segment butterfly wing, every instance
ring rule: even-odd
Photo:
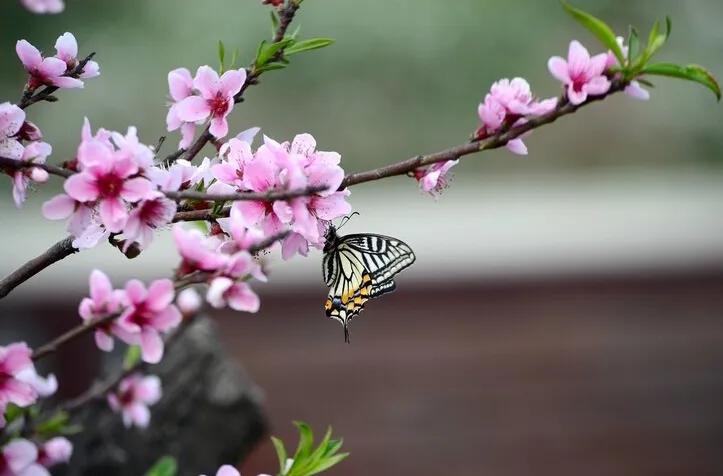
[[[348,322],[362,311],[367,300],[395,290],[396,285],[392,279],[394,275],[414,262],[415,257],[410,247],[400,240],[382,235],[361,234],[343,236],[335,246],[324,255],[323,266],[324,281],[331,287],[324,307],[327,316],[337,320],[344,326],[346,340],[348,343]]]

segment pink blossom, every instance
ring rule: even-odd
[[[44,443],[39,449],[37,460],[40,464],[47,468],[63,463],[69,463],[73,450],[73,444],[65,437],[54,437]]]
[[[58,220],[70,218],[68,225],[68,230],[74,238],[72,245],[77,249],[85,249],[94,247],[100,242],[108,237],[110,233],[103,225],[100,221],[94,208],[76,200],[65,194],[60,194],[45,202],[42,207],[42,213],[45,218],[53,220]]]
[[[104,147],[97,141],[93,141],[87,144],[82,144],[78,155],[79,161],[92,164],[79,173],[74,175],[65,181],[64,186],[66,193],[75,200],[82,202],[98,202],[101,221],[108,231],[120,233],[128,217],[126,202],[134,202],[151,197],[152,185],[150,181],[142,177],[131,178],[138,170],[137,164],[131,160],[123,158],[115,158],[110,150]]]
[[[478,107],[478,114],[482,125],[477,132],[477,138],[482,139],[496,134],[506,128],[524,123],[527,117],[543,115],[554,109],[557,104],[557,98],[552,98],[537,101],[532,94],[529,84],[525,79],[517,77],[511,80],[504,78],[494,83],[483,101]],[[506,146],[510,151],[519,155],[527,155],[527,149],[520,137],[507,142]]]
[[[182,122],[193,123],[206,120],[210,117],[210,133],[217,138],[225,137],[228,132],[228,124],[226,118],[232,110],[234,105],[234,97],[241,89],[246,80],[246,73],[245,69],[226,71],[220,78],[214,70],[208,66],[201,66],[198,70],[192,84],[201,96],[189,96],[177,103],[175,113]]]
[[[34,13],[39,14],[55,14],[60,13],[65,9],[64,0],[21,0],[21,2],[25,8]]]
[[[8,403],[12,403],[21,407],[26,407],[35,403],[38,396],[37,392],[32,385],[18,378],[18,374],[24,370],[33,367],[31,358],[32,352],[28,346],[24,343],[15,343],[6,347],[0,346],[0,426],[4,426],[5,422],[3,416]]]
[[[78,79],[65,76],[67,68],[66,64],[63,60],[53,57],[43,58],[39,50],[31,44],[25,40],[19,40],[16,45],[16,51],[24,67],[30,76],[28,83],[29,89],[33,90],[42,85],[53,86],[61,88],[83,88],[83,82]]]
[[[175,295],[173,282],[167,279],[154,280],[147,289],[141,281],[133,279],[127,282],[125,288],[125,299],[124,304],[128,307],[123,312],[117,324],[132,337],[127,343],[140,345],[143,361],[150,363],[158,363],[163,355],[164,346],[161,334],[169,331],[178,326],[182,319],[181,313],[173,303]]]
[[[183,260],[180,270],[181,274],[187,274],[191,272],[199,270],[204,271],[215,271],[226,265],[228,261],[228,257],[218,252],[218,247],[219,243],[214,239],[205,237],[198,229],[186,229],[180,224],[173,226],[173,235],[176,246]]]
[[[433,195],[441,193],[445,189],[447,188],[449,180],[448,176],[451,170],[459,162],[458,158],[457,160],[444,161],[435,163],[424,169],[419,169],[414,172],[414,176],[419,182],[422,190]]]
[[[240,311],[244,311],[253,313],[257,312],[260,306],[260,301],[258,297],[248,284],[242,281],[236,281],[224,276],[213,278],[208,290],[206,297],[207,301],[215,308],[222,308],[227,305],[233,309]]]
[[[249,143],[240,140],[236,138],[232,138],[222,146],[218,154],[222,158],[221,162],[211,167],[211,171],[215,177],[221,182],[235,187],[240,190],[245,189],[246,185],[244,179],[244,171],[246,164],[253,160],[254,156]]]
[[[126,241],[126,248],[133,242],[138,243],[142,249],[146,249],[150,244],[153,239],[153,235],[155,230],[170,223],[173,219],[177,207],[175,202],[166,198],[163,194],[157,192],[153,194],[153,198],[148,198],[137,203],[130,213],[123,229],[124,237]]]
[[[107,398],[109,405],[113,411],[121,412],[124,425],[129,428],[134,425],[140,428],[146,428],[150,421],[150,411],[148,407],[153,405],[159,401],[161,397],[161,384],[160,379],[156,376],[142,376],[138,374],[134,374],[122,380],[115,392],[109,394]]]
[[[48,174],[45,170],[38,167],[30,167],[16,170],[13,177],[13,196],[16,206],[19,208],[25,200],[28,186],[31,182],[42,183],[48,180]],[[47,158],[52,152],[52,148],[49,144],[42,142],[33,142],[25,147],[21,161],[40,164],[44,164]]]
[[[66,32],[58,38],[55,44],[56,52],[55,57],[65,62],[67,69],[66,73],[71,71],[78,66],[79,62],[77,57],[78,53],[78,47],[76,39],[72,33]],[[83,79],[89,79],[100,75],[100,68],[97,62],[90,60],[85,65],[79,77]]]
[[[578,105],[586,101],[589,96],[598,96],[607,93],[610,87],[610,81],[605,75],[608,58],[607,53],[602,53],[591,57],[587,49],[574,39],[570,44],[567,61],[561,57],[555,56],[549,59],[548,68],[553,76],[565,85],[567,96],[571,104]]]
[[[16,137],[24,123],[25,119],[25,112],[17,106],[8,102],[0,104],[0,157],[17,160],[22,158],[24,148]]]
[[[0,452],[0,476],[50,476],[50,474],[42,465],[38,464],[38,450],[33,443],[25,439],[18,438],[13,440],[2,448]]]
[[[187,288],[179,293],[176,299],[176,304],[184,317],[190,317],[196,314],[202,305],[202,300],[197,291],[192,288]]]
[[[114,290],[109,278],[101,271],[96,269],[91,272],[89,280],[90,292],[90,296],[83,299],[79,306],[78,312],[83,321],[88,322],[104,318],[108,316],[118,314],[121,310],[124,294],[123,290]],[[115,322],[111,321],[104,324],[96,328],[95,333],[95,341],[97,346],[102,350],[107,352],[112,350],[114,346],[113,335],[118,335],[127,338],[127,334]]]
[[[178,104],[185,99],[193,95],[193,79],[189,70],[185,68],[179,68],[169,72],[168,76],[169,92],[173,101],[170,106],[166,119],[168,132],[181,129],[182,138],[179,144],[179,148],[187,148],[191,145],[195,132],[195,122],[185,122],[178,116]]]

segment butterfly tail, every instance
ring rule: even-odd
[[[345,343],[349,344],[350,342],[350,336],[349,332],[348,323],[346,322],[345,321],[343,325],[344,333]]]

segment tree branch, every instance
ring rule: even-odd
[[[72,246],[73,237],[68,237],[53,245],[46,251],[40,255],[30,260],[0,281],[0,299],[6,296],[16,287],[52,264],[78,251],[77,249]]]
[[[164,192],[167,197],[176,200],[180,200],[187,199],[205,201],[273,201],[290,199],[325,191],[328,187],[320,186],[314,186],[289,191],[279,190],[273,190],[266,192],[248,192],[217,194],[212,194],[194,191]]]
[[[35,163],[28,161],[17,160],[3,157],[0,157],[0,169],[10,173],[21,169],[32,168],[36,167],[46,171],[50,174],[66,178],[71,176],[75,173],[70,170],[50,164],[45,164]]]

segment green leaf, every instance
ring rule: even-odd
[[[625,64],[625,59],[620,46],[616,40],[616,36],[611,27],[601,20],[582,10],[575,8],[565,1],[561,0],[562,7],[576,20],[584,27],[590,31],[601,43],[614,53],[620,64]]]
[[[24,409],[14,404],[9,403],[5,410],[5,419],[7,424],[8,424],[16,420],[24,414]]]
[[[342,461],[349,456],[349,453],[341,453],[328,458],[323,461],[310,472],[306,473],[305,472],[305,476],[310,476],[324,471],[328,469]]]
[[[275,43],[269,43],[263,40],[258,50],[255,64],[257,68],[261,67],[268,63],[278,53],[282,52],[288,46],[295,42],[292,38],[287,38]]]
[[[64,430],[69,421],[69,414],[63,411],[59,411],[50,418],[37,425],[36,429],[37,433],[44,437],[48,438],[64,432]]]
[[[276,437],[272,436],[271,439],[276,451],[279,464],[279,473],[283,475],[286,463],[287,457],[286,449],[285,449],[283,441]]]
[[[277,70],[285,68],[288,63],[274,62],[265,65],[261,67],[256,68],[256,73],[261,73],[269,71]]]
[[[139,363],[141,356],[141,351],[140,346],[132,345],[127,348],[124,358],[123,365],[123,370],[129,370]]]
[[[667,38],[667,34],[660,33],[660,26],[658,21],[656,21],[653,26],[649,35],[647,45],[643,53],[643,65],[647,64],[647,63],[658,50],[664,45]]]
[[[707,70],[701,66],[692,64],[684,66],[668,63],[658,63],[649,65],[642,69],[641,74],[646,75],[652,75],[672,77],[683,79],[690,81],[696,82],[703,85],[709,89],[715,94],[718,101],[721,99],[721,91],[719,83],[713,75]]]
[[[313,444],[313,432],[309,426],[305,422],[295,421],[294,424],[299,431],[300,435],[299,443],[297,447],[296,451],[294,455],[294,460],[300,459],[306,456],[311,453],[311,449]]]
[[[672,29],[672,22],[670,17],[668,16],[666,16],[666,40],[668,39],[671,33]]]
[[[311,50],[323,48],[328,46],[335,42],[330,38],[312,38],[314,39],[302,40],[297,42],[289,47],[285,50],[285,54],[290,56],[291,55]]]
[[[235,48],[231,60],[230,67],[228,68],[232,69],[235,67],[238,57],[239,53],[239,49],[237,48]]]
[[[168,456],[164,456],[159,459],[148,471],[145,476],[175,476],[177,472],[177,464],[175,458]]]
[[[629,32],[627,41],[628,49],[628,64],[633,64],[639,53],[640,45],[639,36],[637,30],[631,26]]]
[[[220,68],[219,69],[221,73],[224,71],[225,61],[225,47],[222,41],[220,39],[218,42],[218,55]]]

